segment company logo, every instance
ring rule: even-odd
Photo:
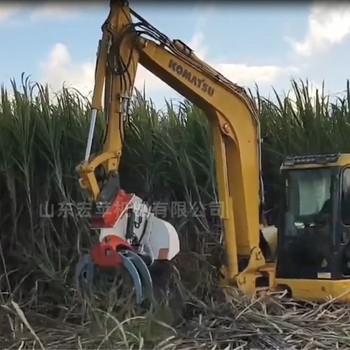
[[[185,69],[182,65],[170,59],[168,67],[177,74],[177,75],[182,77],[198,88],[202,90],[203,92],[212,97],[214,93],[214,88],[212,87],[203,79],[198,78],[198,77],[189,71]]]

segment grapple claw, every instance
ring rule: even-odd
[[[127,252],[125,253],[119,252],[123,262],[123,265],[125,268],[129,273],[132,278],[135,290],[136,300],[137,305],[141,305],[144,299],[143,294],[143,290],[142,281],[139,273],[138,270],[130,257],[128,256]]]
[[[132,278],[135,291],[136,301],[136,305],[142,305],[145,300],[151,300],[153,296],[153,288],[152,279],[148,268],[146,264],[140,256],[131,250],[122,250],[116,253],[121,257],[123,266]],[[79,261],[76,267],[75,278],[77,289],[79,296],[83,301],[86,297],[90,298],[92,296],[94,283],[98,274],[103,274],[103,270],[99,271],[96,266],[90,255],[84,255]]]
[[[153,297],[153,285],[151,276],[148,267],[140,256],[134,252],[130,250],[125,250],[127,251],[120,252],[123,259],[124,265],[126,268],[125,261],[129,261],[133,264],[134,268],[136,267],[138,278],[141,282],[141,286],[136,286],[134,281],[135,288],[136,295],[140,295],[140,299],[136,299],[138,304],[142,304],[145,299],[151,300]],[[138,292],[138,288],[140,288],[141,292]]]
[[[75,280],[78,293],[81,299],[85,299],[83,294],[87,293],[89,297],[92,292],[92,286],[94,281],[95,273],[95,265],[92,260],[90,255],[86,254],[79,261],[76,267],[75,276]]]

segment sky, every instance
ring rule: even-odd
[[[320,88],[325,82],[326,92],[335,95],[344,91],[350,71],[350,2],[286,2],[249,3],[223,2],[151,2],[131,1],[130,6],[155,27],[172,39],[180,39],[193,49],[197,55],[232,81],[247,88],[253,88],[257,84],[261,93],[268,98],[274,88],[281,93],[290,91],[290,78],[308,80],[313,88]],[[95,61],[98,40],[101,36],[101,26],[109,12],[108,2],[46,2],[20,2],[13,1],[0,3],[0,36],[1,48],[0,83],[9,86],[13,77],[19,84],[22,72],[35,81],[48,84],[55,92],[64,84],[77,88],[85,95],[93,89]],[[164,106],[164,99],[179,98],[177,93],[141,66],[138,70],[135,87],[139,89],[145,88],[146,96],[152,99],[160,109]]]

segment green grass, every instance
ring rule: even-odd
[[[79,313],[72,277],[76,261],[96,237],[90,232],[86,218],[78,217],[79,203],[85,200],[85,194],[78,187],[75,166],[83,159],[89,126],[90,102],[76,91],[64,89],[52,103],[47,88],[23,79],[21,88],[14,82],[11,90],[2,89],[0,107],[0,212],[1,242],[0,281],[1,297],[0,328],[9,337],[6,348],[10,342],[19,348],[22,340],[28,344],[35,339],[33,332],[41,339],[45,348],[56,348],[63,344],[72,348],[96,348],[100,343],[103,348],[127,347],[142,348],[142,342],[150,349],[170,337],[166,342],[170,347],[191,346],[197,328],[203,338],[201,344],[209,347],[216,343],[209,334],[215,329],[218,337],[226,338],[218,330],[231,324],[237,346],[249,341],[232,315],[241,313],[247,334],[253,334],[255,328],[249,328],[249,322],[257,322],[263,326],[264,320],[275,317],[279,326],[269,326],[265,337],[274,337],[270,330],[282,327],[290,335],[295,327],[304,327],[302,318],[283,320],[282,316],[271,316],[262,303],[249,307],[250,301],[241,296],[231,305],[225,307],[219,296],[212,301],[212,297],[220,293],[215,286],[217,266],[221,264],[222,251],[218,244],[220,237],[218,223],[207,215],[198,216],[198,210],[205,212],[210,204],[217,200],[214,157],[210,130],[202,112],[186,100],[177,108],[168,102],[167,111],[157,111],[151,101],[138,92],[131,105],[130,116],[126,124],[126,139],[120,171],[122,184],[125,190],[136,192],[141,197],[167,204],[167,216],[176,226],[180,234],[182,252],[176,260],[176,265],[181,274],[187,297],[194,304],[188,307],[188,323],[174,330],[166,324],[172,316],[156,311],[146,314],[118,305],[104,311],[96,305],[90,307],[90,313],[86,321]],[[280,187],[277,171],[285,155],[323,152],[350,151],[350,87],[347,81],[345,95],[332,102],[319,90],[314,101],[309,95],[307,83],[292,81],[291,86],[296,97],[295,103],[286,97],[275,96],[275,102],[263,98],[257,90],[253,92],[259,110],[264,140],[263,149],[263,172],[266,189],[267,206],[278,211]],[[326,324],[324,332],[324,343],[335,348],[337,340],[342,347],[347,328],[338,322],[335,326],[338,333],[332,338]],[[179,218],[169,218],[172,201],[184,202],[187,213]],[[98,150],[104,124],[100,117],[93,149]],[[35,329],[32,333],[20,329],[24,316]],[[46,205],[54,210],[54,217],[43,217],[41,211]],[[290,337],[295,343],[299,340],[306,344],[308,337],[295,334]],[[106,341],[104,329],[111,331],[112,335]],[[20,317],[20,313],[14,302],[26,313]],[[224,348],[222,341],[217,340],[218,346]],[[329,319],[334,316],[328,308]],[[144,319],[154,317],[152,323]],[[200,300],[206,300],[206,306]]]

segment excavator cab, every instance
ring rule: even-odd
[[[328,154],[319,155],[290,157],[286,159],[281,168],[281,174],[285,182],[284,205],[278,237],[278,254],[276,270],[276,279],[308,280],[338,280],[350,278],[350,154]]]

